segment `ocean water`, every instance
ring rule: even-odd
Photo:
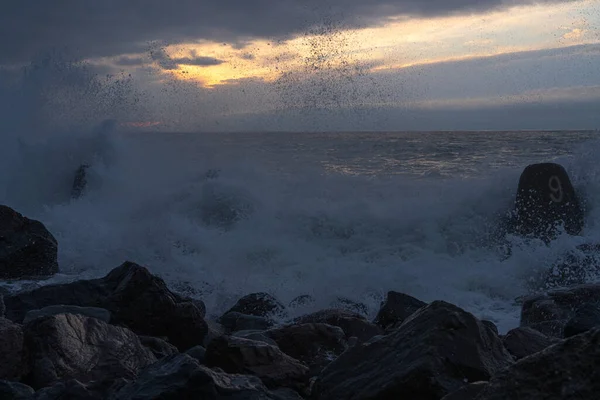
[[[323,133],[132,133],[121,129],[118,122],[46,129],[36,110],[40,91],[20,89],[4,99],[3,112],[10,110],[0,124],[0,202],[44,223],[58,240],[61,273],[45,282],[2,282],[8,288],[100,277],[127,259],[139,263],[165,279],[174,290],[204,299],[210,315],[219,315],[244,294],[266,290],[286,304],[299,295],[310,294],[316,302],[291,310],[292,315],[325,308],[341,297],[365,304],[368,315],[373,317],[388,290],[405,292],[424,301],[445,300],[496,323],[502,333],[518,325],[520,306],[516,298],[531,292],[532,281],[560,257],[581,243],[600,242],[600,185],[598,159],[600,137],[595,132],[411,132]],[[512,209],[520,173],[531,162],[559,161],[566,168],[586,208],[586,225],[581,237],[562,235],[550,244],[509,236],[503,244],[492,239],[500,217]],[[88,188],[80,199],[69,198],[76,168],[83,163],[90,163]],[[511,256],[506,257],[506,242],[512,246]]]

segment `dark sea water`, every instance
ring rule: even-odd
[[[600,185],[598,161],[599,133],[581,132],[244,133],[230,134],[184,133],[129,133],[103,130],[49,135],[20,143],[3,138],[0,180],[0,202],[44,223],[58,239],[61,274],[49,280],[53,282],[101,276],[127,259],[140,263],[166,279],[175,289],[204,299],[210,313],[217,314],[231,305],[239,296],[256,291],[269,291],[286,303],[301,294],[311,294],[317,302],[295,312],[300,313],[327,306],[340,296],[364,303],[373,316],[388,289],[404,292],[426,301],[441,299],[457,304],[480,317],[494,321],[503,332],[518,324],[519,306],[514,299],[530,291],[531,281],[566,252],[583,243],[600,241]],[[508,236],[513,251],[508,259],[499,244],[489,239],[501,216],[512,208],[520,172],[530,163],[555,161],[564,165],[586,206],[586,227],[581,237],[561,236],[549,245]],[[84,196],[76,200],[68,198],[75,170],[81,163],[91,163],[89,183]],[[18,283],[3,283],[16,288]]]

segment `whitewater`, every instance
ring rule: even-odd
[[[115,109],[98,109],[99,88],[78,95],[77,104],[85,104],[86,117],[72,123],[68,106],[49,115],[41,112],[56,71],[5,84],[0,101],[0,204],[6,204],[30,218],[41,220],[58,240],[60,274],[42,282],[1,282],[10,289],[99,277],[126,260],[137,262],[166,280],[174,290],[205,300],[209,315],[219,315],[245,293],[269,292],[286,304],[298,296],[309,294],[316,300],[291,311],[300,314],[330,306],[341,298],[364,304],[366,313],[372,318],[389,289],[405,293],[425,301],[446,300],[497,324],[501,333],[519,325],[519,297],[531,292],[536,277],[564,254],[584,243],[600,243],[600,184],[597,157],[600,141],[595,132],[420,132],[314,133],[209,133],[131,132],[118,122],[129,113],[127,102],[116,102]],[[586,224],[582,236],[561,235],[549,244],[508,236],[501,242],[493,240],[499,219],[512,209],[520,173],[529,163],[555,161],[565,166],[586,208]],[[70,197],[75,170],[82,164],[90,164],[87,189],[78,200]]]

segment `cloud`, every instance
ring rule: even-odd
[[[212,66],[219,65],[225,62],[216,58],[210,57],[205,57],[199,56],[194,58],[186,57],[173,59],[178,64],[184,65],[201,66]]]
[[[376,24],[391,16],[399,15],[412,16],[436,16],[483,11],[517,4],[536,3],[541,1],[528,0],[519,2],[512,0],[375,0],[368,2],[362,0],[248,0],[244,1],[230,0],[215,1],[211,0],[175,0],[167,2],[163,0],[114,0],[92,1],[68,0],[4,0],[0,17],[0,64],[26,61],[34,55],[51,47],[66,48],[84,57],[110,56],[143,52],[150,41],[160,40],[170,43],[179,43],[189,40],[205,39],[235,43],[243,42],[247,37],[269,37],[284,38],[303,31],[316,24],[338,21],[350,26],[362,26]],[[542,2],[560,2],[551,0],[546,0]]]

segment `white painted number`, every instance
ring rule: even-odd
[[[564,195],[561,182],[558,176],[554,176],[550,177],[548,185],[551,192],[550,195],[550,199],[554,202],[559,203],[563,201]]]

